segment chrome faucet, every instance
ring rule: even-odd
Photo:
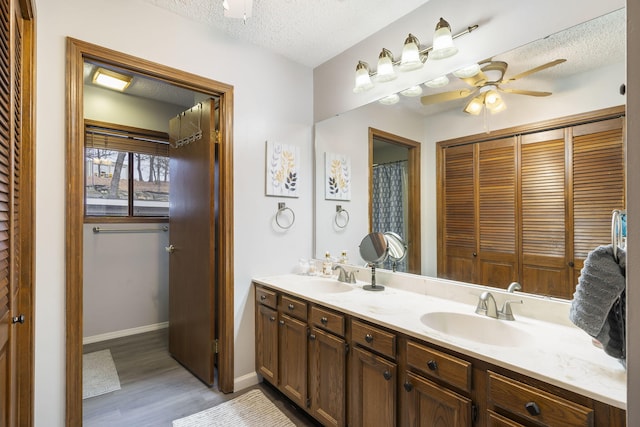
[[[508,292],[512,293],[514,292],[522,289],[522,286],[517,282],[511,282],[507,289]]]
[[[477,307],[475,312],[478,314],[485,315],[492,318],[498,318],[498,312],[496,302],[493,296],[490,292],[486,291],[480,295]]]
[[[511,300],[505,301],[501,310],[498,310],[496,302],[491,292],[485,291],[480,296],[475,312],[478,314],[485,315],[492,318],[511,321],[515,320],[511,307],[511,303],[518,303],[522,304],[523,300]]]
[[[339,271],[338,276],[338,281],[348,283],[355,284],[356,282],[355,275],[353,271],[349,272],[347,272],[345,268],[343,266],[339,265],[335,265],[331,268],[334,270],[338,270]]]

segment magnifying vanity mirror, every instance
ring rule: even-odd
[[[388,259],[391,261],[392,269],[395,272],[397,268],[397,264],[401,262],[406,258],[407,252],[407,245],[405,241],[396,233],[390,231],[383,233],[385,237],[388,247]]]
[[[371,267],[371,284],[363,286],[363,290],[374,291],[380,291],[384,290],[384,286],[376,284],[375,277],[375,273],[376,265],[385,261],[389,254],[389,249],[385,235],[379,232],[373,232],[365,236],[362,240],[359,247],[360,256],[367,262],[367,266]]]
[[[316,186],[315,191],[315,254],[320,257],[325,251],[358,253],[356,246],[361,240],[360,255],[368,263],[378,262],[386,255],[389,270],[406,257],[413,244],[407,234],[404,245],[383,233],[371,233],[371,172],[373,165],[368,136],[369,129],[378,129],[401,137],[420,142],[420,199],[417,211],[420,219],[421,252],[418,273],[436,278],[439,272],[437,264],[439,243],[438,230],[442,228],[442,219],[438,213],[439,193],[443,177],[437,174],[436,147],[438,142],[492,133],[497,130],[520,127],[624,106],[625,100],[618,89],[625,81],[625,52],[626,10],[623,8],[507,52],[496,52],[490,59],[507,63],[506,77],[517,75],[559,58],[565,58],[566,62],[519,79],[514,89],[551,92],[552,96],[540,97],[502,93],[508,109],[499,113],[474,116],[464,113],[464,99],[422,106],[419,98],[406,98],[391,106],[374,102],[315,123]],[[333,227],[335,204],[325,199],[323,190],[325,153],[338,153],[351,157],[351,199],[340,203],[350,214],[351,220],[348,227],[338,230]],[[427,95],[464,87],[463,80],[451,78],[459,86],[435,89],[423,87],[423,94]],[[506,289],[513,280],[504,279],[493,285]],[[352,259],[353,264],[363,265],[358,259]],[[523,282],[523,291],[531,293]],[[557,227],[564,228],[564,222]]]

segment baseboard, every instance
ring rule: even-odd
[[[259,383],[260,379],[256,372],[251,372],[251,373],[238,377],[234,378],[234,392],[236,392],[246,388],[250,387]]]
[[[133,328],[117,331],[96,335],[83,338],[83,345],[89,344],[122,337],[153,331],[165,328],[167,328],[169,323],[166,322],[159,323]]]

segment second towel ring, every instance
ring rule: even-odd
[[[336,205],[336,215],[335,213],[334,221],[337,227],[342,228],[346,228],[346,227],[349,223],[350,218],[347,210],[343,209],[341,205]],[[339,221],[339,218],[343,218],[342,225]]]
[[[275,221],[277,225],[281,228],[285,230],[291,228],[295,222],[295,215],[294,211],[290,208],[285,206],[287,205],[283,202],[279,202],[278,205],[278,209],[275,216]],[[280,221],[280,216],[284,211],[288,211],[290,212],[292,217],[290,223],[287,225],[283,225]]]

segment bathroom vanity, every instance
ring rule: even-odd
[[[325,426],[489,426],[592,426],[625,426],[626,392],[626,372],[621,364],[593,345],[589,336],[568,322],[568,306],[566,302],[444,280],[396,273],[379,272],[379,280],[387,285],[383,292],[367,292],[362,289],[368,270],[362,269],[355,284],[342,283],[335,278],[286,275],[254,279],[256,303],[256,372]],[[486,291],[491,292],[500,308],[507,301],[512,301],[513,321],[495,319],[474,313],[479,296]]]

